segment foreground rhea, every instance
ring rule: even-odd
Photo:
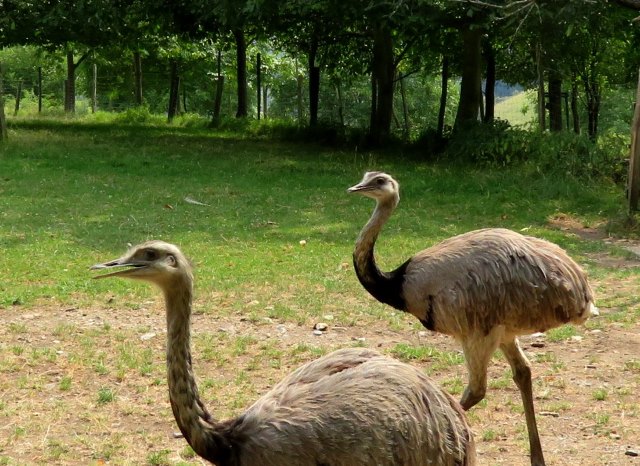
[[[505,229],[483,229],[453,237],[418,253],[392,272],[383,272],[376,266],[374,246],[379,233],[399,202],[399,185],[390,175],[380,172],[366,172],[361,182],[347,190],[375,199],[375,211],[357,239],[353,256],[354,266],[359,280],[365,289],[378,300],[417,317],[427,329],[453,336],[461,343],[469,372],[469,381],[460,403],[466,411],[485,397],[487,366],[492,355],[499,346],[510,364],[515,382],[521,392],[529,437],[531,464],[538,466],[545,465],[534,413],[530,363],[519,346],[517,336],[547,330],[569,322],[582,323],[590,316],[597,314],[591,290],[584,272],[559,246],[544,240],[527,236]]]
[[[232,419],[220,421],[211,416],[200,399],[192,368],[190,348],[190,323],[193,277],[190,263],[176,246],[160,241],[149,241],[132,248],[121,258],[91,267],[95,269],[125,268],[95,278],[118,276],[145,280],[156,284],[164,292],[167,324],[167,365],[170,403],[179,429],[196,453],[217,465],[262,466],[278,466],[439,465],[475,465],[475,449],[471,431],[459,404],[416,368],[363,348],[342,349],[306,364],[294,371],[240,415]]]

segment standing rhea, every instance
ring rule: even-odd
[[[131,249],[121,258],[91,267],[95,269],[127,268],[94,278],[116,276],[140,279],[156,284],[164,293],[167,324],[167,365],[170,403],[179,428],[196,453],[217,465],[250,466],[296,466],[433,465],[452,466],[475,465],[475,450],[471,431],[459,404],[417,369],[364,348],[341,349],[302,366],[289,375],[238,417],[219,422],[208,412],[199,396],[192,367],[190,348],[190,324],[193,276],[189,262],[176,246],[159,241],[149,241]]]
[[[418,253],[392,272],[381,272],[377,266],[374,255],[374,246],[379,233],[399,202],[399,185],[390,175],[380,172],[367,172],[360,183],[347,190],[375,199],[376,203],[374,212],[357,239],[353,256],[355,269],[359,280],[366,290],[378,300],[417,317],[427,329],[453,336],[461,343],[469,372],[469,380],[460,402],[466,411],[484,398],[486,390],[486,371],[491,356],[499,346],[512,368],[514,380],[521,392],[529,437],[532,465],[541,466],[545,464],[536,424],[533,401],[530,364],[519,345],[517,336],[547,330],[569,322],[582,323],[591,315],[597,314],[591,290],[584,272],[560,247],[544,240],[526,236],[506,229],[482,229],[456,236]]]

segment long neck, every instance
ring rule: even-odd
[[[192,299],[192,284],[190,278],[186,277],[184,282],[176,285],[170,290],[165,290],[165,296],[167,315],[167,359],[168,381],[170,401],[174,416],[182,434],[197,454],[217,464],[222,464],[224,459],[229,457],[230,443],[221,432],[225,423],[218,424],[209,413],[200,399],[192,367],[190,347],[190,322]]]
[[[401,267],[390,273],[381,272],[375,261],[374,248],[377,238],[383,226],[389,218],[397,205],[398,197],[379,201],[371,217],[360,233],[356,243],[353,255],[354,268],[361,284],[371,295],[380,301],[401,310],[405,310],[405,304],[402,295],[402,276],[406,263]]]

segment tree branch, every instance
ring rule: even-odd
[[[74,70],[79,67],[82,62],[87,58],[88,58],[91,52],[89,51],[88,51],[80,57],[80,58],[74,65]]]
[[[636,10],[640,10],[640,0],[614,0],[614,2],[621,6],[632,9]]]

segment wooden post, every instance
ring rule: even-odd
[[[261,112],[261,56],[259,52],[257,55],[257,71],[256,69],[257,77],[257,119],[260,120]]]
[[[630,162],[629,167],[629,180],[628,189],[629,211],[630,214],[638,210],[638,201],[640,194],[640,69],[639,71],[638,84],[637,89],[634,115],[631,130]]]
[[[0,63],[0,141],[8,140],[8,135],[7,131],[6,120],[4,109],[4,96],[3,98],[4,88],[3,82],[4,74],[4,64]]]
[[[91,100],[91,105],[92,113],[95,113],[97,108],[97,65],[94,63],[92,67],[92,77]]]
[[[38,113],[40,114],[42,111],[42,68],[40,65],[38,68]]]
[[[20,103],[22,91],[22,80],[19,80],[17,84],[16,95],[15,99],[14,116],[17,116],[20,108]]]

